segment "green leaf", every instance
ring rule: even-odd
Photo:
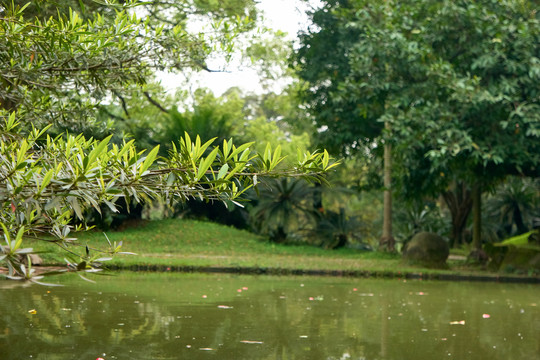
[[[229,169],[229,165],[228,164],[224,164],[220,169],[218,173],[217,179],[219,180],[220,179],[224,178],[224,177]]]
[[[205,174],[209,169],[213,163],[216,157],[219,150],[220,149],[216,147],[209,155],[209,156],[205,158],[199,166],[198,172],[197,175],[197,180],[200,180]]]
[[[146,157],[139,169],[139,176],[143,176],[144,174],[154,162],[157,156],[157,154],[159,150],[159,145],[155,147],[154,147]]]
[[[85,164],[85,172],[87,171],[92,164],[96,161],[97,157],[103,153],[107,148],[109,142],[113,135],[111,135],[99,142],[98,146],[93,149],[85,160],[86,160]]]
[[[241,152],[244,151],[250,147],[254,144],[254,142],[250,142],[241,145],[237,148],[233,146],[233,150],[226,160],[227,161],[234,158]]]
[[[38,193],[40,194],[49,184],[51,182],[54,171],[54,169],[50,169],[45,175],[39,188]]]
[[[8,248],[11,248],[11,238],[9,232],[7,228],[4,224],[5,223],[0,223],[1,226],[3,231],[5,240],[8,246]]]
[[[16,237],[15,241],[15,245],[12,249],[12,251],[16,251],[21,245],[23,240],[23,235],[25,231],[25,227],[23,226],[21,226],[18,231]]]

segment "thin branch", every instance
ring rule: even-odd
[[[159,110],[165,113],[169,114],[169,110],[168,110],[165,108],[159,103],[154,99],[153,99],[147,91],[144,91],[143,93],[150,103],[157,107]]]
[[[120,93],[114,90],[113,89],[113,93],[120,99],[122,106],[123,109],[125,114],[129,117],[130,117],[130,115],[128,111],[126,102],[124,98],[120,95]]]

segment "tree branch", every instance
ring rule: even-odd
[[[161,105],[161,104],[151,97],[149,93],[146,91],[143,92],[143,93],[150,103],[155,106],[161,111],[168,114],[169,112],[169,110],[168,110]]]

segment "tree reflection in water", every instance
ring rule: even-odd
[[[47,359],[180,359],[357,359],[495,359],[534,358],[538,351],[537,335],[540,329],[540,319],[537,302],[539,291],[536,285],[480,284],[468,283],[416,282],[397,280],[348,279],[338,278],[260,277],[217,275],[170,274],[125,274],[110,278],[99,278],[96,285],[74,279],[61,288],[50,288],[39,286],[13,287],[13,282],[0,282],[0,359],[42,358]],[[490,313],[490,318],[483,318],[483,313]]]

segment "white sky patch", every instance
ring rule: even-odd
[[[163,85],[168,91],[173,92],[180,88],[191,90],[203,87],[211,89],[217,97],[222,94],[231,87],[238,87],[247,92],[262,93],[263,89],[260,83],[256,70],[241,64],[236,60],[227,66],[226,71],[222,72],[204,72],[184,74],[174,74],[162,72],[158,73],[158,77]],[[288,39],[294,41],[297,37],[298,32],[307,28],[308,24],[308,18],[306,11],[310,8],[303,1],[297,0],[261,0],[257,5],[264,19],[264,25],[275,30],[280,30],[288,33]],[[211,61],[208,64],[210,69],[222,70],[223,65],[218,59],[213,65]],[[311,6],[318,6],[319,0],[310,0]],[[190,78],[186,79],[187,74]]]

